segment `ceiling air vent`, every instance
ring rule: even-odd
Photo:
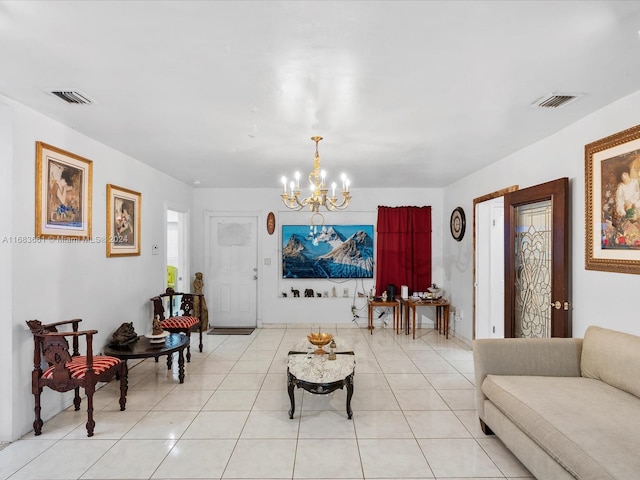
[[[538,100],[531,105],[533,106],[543,108],[558,108],[566,105],[577,99],[581,95],[577,94],[561,93],[563,94],[553,93],[555,94],[550,94]]]
[[[47,92],[60,98],[66,102],[71,104],[84,105],[89,105],[95,102],[87,96],[80,92],[75,90],[49,90]]]

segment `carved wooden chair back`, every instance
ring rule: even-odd
[[[199,332],[199,351],[203,352],[203,332],[200,314],[195,307],[194,297],[203,297],[203,294],[197,294],[176,292],[171,288],[167,288],[165,292],[150,299],[153,304],[153,320],[157,319],[160,323],[163,329],[172,333],[183,333],[190,336],[192,330],[197,329]],[[180,296],[180,307],[174,311],[174,297]],[[165,317],[166,311],[164,306],[166,298],[168,302],[169,315]],[[189,363],[191,358],[190,349],[190,345],[187,348],[187,360]]]
[[[93,354],[93,336],[97,334],[97,330],[78,331],[81,318],[44,325],[38,320],[26,321],[34,337],[34,368],[32,372],[32,392],[35,398],[35,419],[33,426],[35,435],[41,435],[43,423],[41,416],[41,396],[44,386],[59,392],[74,390],[73,402],[75,410],[79,410],[81,405],[80,388],[84,388],[87,399],[87,409],[88,419],[86,425],[88,437],[93,436],[95,424],[93,417],[93,396],[97,382],[107,382],[118,376],[120,380],[120,409],[124,410],[126,405],[127,377],[126,363],[114,357],[106,356],[97,356]],[[80,338],[85,338],[86,355],[80,355]],[[71,324],[71,331],[58,331],[58,327]],[[72,347],[69,346],[68,337],[72,340]],[[43,361],[47,363],[43,370]]]

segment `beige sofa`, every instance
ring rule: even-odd
[[[640,337],[592,326],[587,329],[584,339],[482,339],[473,341],[478,413],[484,433],[495,433],[538,480],[581,479],[640,479]]]

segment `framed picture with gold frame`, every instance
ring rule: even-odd
[[[585,145],[585,269],[596,270],[626,273],[640,274],[640,125],[639,125]]]
[[[107,183],[106,234],[106,257],[123,256],[135,256],[141,253],[140,243],[141,231],[141,193]]]
[[[92,232],[92,161],[61,149],[38,141],[36,145],[35,229],[35,236],[39,238],[55,238],[90,239]]]

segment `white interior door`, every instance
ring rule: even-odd
[[[257,216],[224,216],[212,214],[208,217],[208,238],[206,244],[206,261],[209,281],[205,283],[210,325],[214,327],[255,327],[257,323]]]
[[[503,196],[476,204],[476,327],[475,338],[504,338],[504,201]]]

